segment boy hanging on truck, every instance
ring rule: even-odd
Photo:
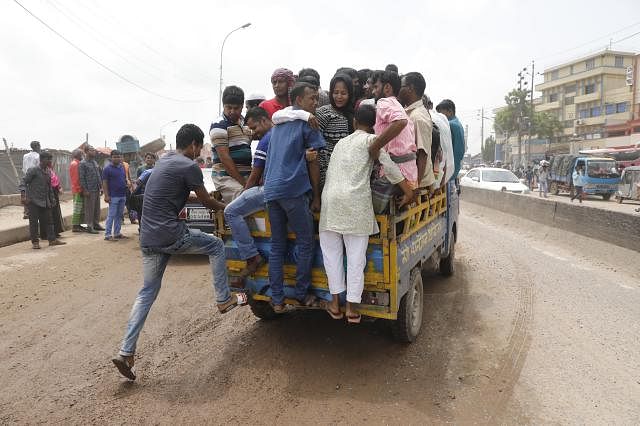
[[[322,203],[319,226],[319,239],[332,300],[326,309],[330,316],[337,320],[343,318],[339,305],[339,295],[346,290],[346,315],[349,323],[360,323],[360,315],[353,308],[353,304],[360,304],[364,285],[364,272],[369,235],[379,233],[371,199],[370,177],[373,167],[373,160],[368,152],[376,139],[373,130],[376,118],[375,108],[370,105],[362,105],[355,113],[355,132],[336,143],[328,168],[325,184],[322,194]],[[388,175],[400,180],[399,186],[405,194],[398,206],[402,207],[413,199],[413,189],[386,151],[380,150],[379,161],[383,164]],[[346,248],[347,264],[347,276],[345,285],[343,254],[343,247]]]

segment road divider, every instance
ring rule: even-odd
[[[548,199],[538,198],[516,194],[469,187],[461,187],[461,200],[481,205],[552,227],[558,228],[634,250],[640,252],[640,216],[632,214],[591,207],[585,205],[561,203]]]

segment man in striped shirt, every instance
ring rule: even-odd
[[[244,120],[241,114],[244,102],[244,92],[238,86],[229,86],[224,90],[222,99],[223,103],[223,114],[217,121],[212,123],[210,129],[210,136],[212,144],[212,159],[213,163],[212,174],[212,179],[217,191],[221,193],[224,202],[229,203],[241,193],[251,172],[252,157],[251,152],[251,130],[244,125]]]
[[[268,115],[267,111],[260,107],[253,107],[246,113],[246,123],[250,128],[254,138],[260,139],[255,151],[252,171],[246,183],[245,189],[240,196],[226,206],[224,213],[226,222],[230,227],[241,258],[247,262],[246,268],[241,273],[242,280],[248,276],[254,274],[265,261],[259,252],[255,244],[248,225],[244,218],[265,208],[264,193],[264,172],[271,133],[273,124]],[[243,287],[243,283],[232,283],[234,287]]]

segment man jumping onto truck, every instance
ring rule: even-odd
[[[144,213],[140,227],[140,244],[142,255],[144,281],[133,305],[120,351],[112,360],[122,375],[133,381],[136,377],[132,370],[137,341],[151,307],[159,293],[164,272],[172,254],[204,254],[209,256],[213,280],[213,286],[219,312],[225,313],[236,307],[247,303],[247,297],[244,293],[231,294],[228,283],[224,243],[221,239],[194,229],[189,229],[183,221],[179,220],[178,215],[190,197],[190,192],[194,191],[198,200],[206,207],[213,210],[223,210],[225,205],[212,198],[205,188],[202,173],[194,159],[199,156],[204,142],[204,134],[200,128],[193,124],[186,124],[180,128],[176,136],[176,151],[168,153],[158,161],[146,185],[143,206]]]

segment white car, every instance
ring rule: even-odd
[[[470,170],[465,176],[460,179],[460,185],[470,187],[481,188],[491,190],[525,194],[531,191],[525,184],[521,183],[517,176],[512,172],[508,170],[499,168],[475,168]]]

